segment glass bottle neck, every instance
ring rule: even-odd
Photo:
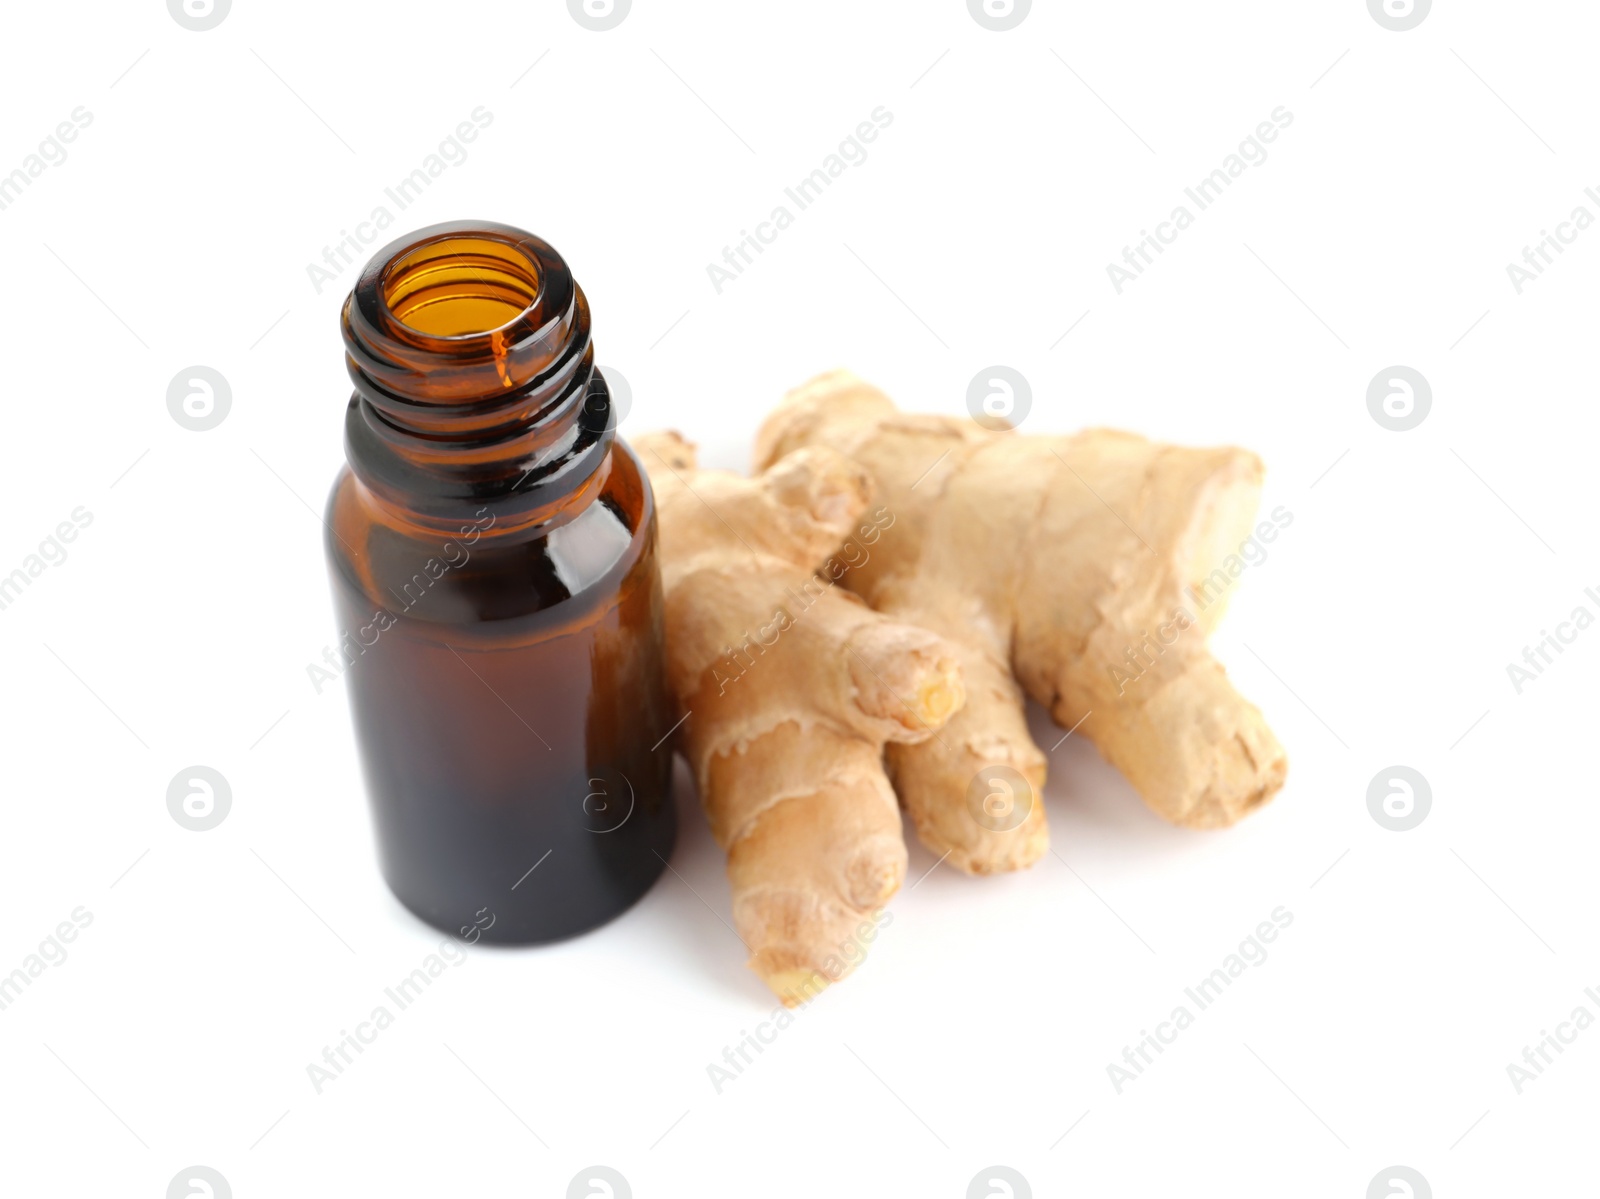
[[[559,526],[580,512],[598,490],[617,427],[605,381],[595,368],[588,303],[560,255],[543,240],[513,227],[482,221],[433,225],[389,244],[368,263],[344,305],[341,321],[354,392],[346,415],[346,455],[355,475],[377,502],[422,527],[450,531],[488,510],[500,535]]]

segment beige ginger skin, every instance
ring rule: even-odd
[[[1287,757],[1257,708],[1238,694],[1204,642],[1225,605],[1225,596],[1206,602],[1208,577],[1250,536],[1264,472],[1258,457],[1240,448],[1181,448],[1102,428],[1059,437],[986,430],[971,419],[901,413],[886,395],[847,372],[834,372],[799,387],[768,417],[757,440],[757,470],[805,447],[831,447],[866,468],[894,522],[867,563],[843,580],[876,610],[940,634],[957,652],[968,700],[936,738],[890,744],[887,756],[897,790],[925,846],[970,873],[1026,868],[1049,848],[1041,795],[1047,760],[1026,729],[1025,696],[1044,704],[1058,724],[1090,738],[1160,816],[1196,829],[1229,825],[1276,794],[1286,778]],[[994,789],[973,779],[1007,766],[1027,780],[1011,819],[985,820]]]
[[[879,912],[904,881],[907,857],[897,800],[883,767],[884,743],[913,744],[928,739],[964,702],[955,650],[935,634],[878,613],[833,581],[876,552],[887,536],[868,516],[872,487],[864,470],[827,447],[811,447],[777,458],[755,479],[696,467],[694,447],[674,433],[651,433],[632,439],[656,495],[664,592],[668,679],[684,719],[676,736],[694,774],[715,840],[727,852],[735,929],[749,950],[749,965],[788,1006],[800,1005],[859,964]]]

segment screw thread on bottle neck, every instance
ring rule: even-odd
[[[561,256],[543,240],[513,227],[485,222],[461,222],[428,227],[386,246],[365,267],[341,312],[347,367],[355,388],[346,418],[346,453],[356,477],[380,503],[423,525],[447,530],[487,508],[502,534],[564,523],[597,491],[616,431],[604,378],[595,370],[588,304]]]

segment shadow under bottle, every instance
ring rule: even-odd
[[[326,544],[355,729],[374,816],[384,877],[399,900],[429,924],[474,941],[539,942],[573,936],[616,916],[639,898],[663,871],[676,833],[671,794],[671,710],[662,673],[663,618],[653,499],[640,463],[620,438],[603,376],[594,367],[587,301],[557,253],[540,239],[508,226],[475,223],[434,226],[386,247],[367,265],[344,307],[342,321],[353,392],[344,426],[347,461],[328,500]]]

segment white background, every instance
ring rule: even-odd
[[[1588,231],[1519,296],[1505,268],[1600,185],[1592,116],[1596,13],[1584,3],[1442,2],[1411,32],[1385,30],[1361,3],[1040,4],[1015,30],[989,32],[960,3],[636,4],[614,31],[584,30],[559,3],[237,3],[214,30],[186,31],[159,2],[8,6],[0,94],[0,174],[16,168],[79,105],[93,122],[0,216],[7,464],[0,575],[18,567],[80,505],[94,520],[1,616],[8,788],[0,861],[0,974],[16,968],[80,905],[94,921],[0,1016],[4,1193],[160,1198],[183,1166],[212,1166],[239,1196],[561,1195],[586,1165],[620,1169],[637,1196],[963,1195],[982,1167],[1009,1165],[1040,1195],[1362,1196],[1385,1166],[1412,1166],[1439,1196],[1580,1193],[1593,1185],[1600,1031],[1588,1030],[1518,1095],[1505,1068],[1600,986],[1593,920],[1597,629],[1588,630],[1519,695],[1505,668],[1600,586],[1593,522],[1597,231]],[[335,638],[316,515],[340,462],[346,379],[336,314],[355,267],[317,293],[306,270],[480,104],[494,121],[387,233],[477,216],[529,227],[563,252],[592,302],[599,355],[633,386],[625,432],[676,426],[716,464],[744,469],[755,426],[784,389],[847,364],[914,409],[957,412],[978,369],[1008,363],[1032,381],[1031,433],[1110,423],[1176,442],[1246,444],[1269,464],[1265,503],[1295,521],[1241,582],[1214,647],[1288,747],[1290,782],[1272,805],[1225,833],[1166,827],[1078,737],[1050,755],[1053,854],[1023,875],[974,880],[940,866],[899,896],[864,968],[809,1007],[720,1095],[706,1069],[775,1008],[730,931],[722,862],[679,770],[683,829],[671,872],[623,919],[572,944],[520,952],[472,951],[319,1095],[305,1069],[438,944],[380,882],[342,683],[316,692],[305,670]],[[1269,953],[1119,1095],[1105,1069],[1281,904],[1294,918]],[[894,120],[857,164],[720,295],[705,270],[881,104]],[[1294,116],[1269,151],[1119,296],[1105,270],[1280,105]],[[221,770],[234,798],[225,823],[194,834],[167,815],[167,783],[193,763]],[[1368,781],[1395,763],[1423,772],[1434,806],[1415,831],[1387,832],[1367,812]],[[1434,407],[1414,431],[1389,432],[1367,413],[1368,381],[1395,363],[1427,376]],[[223,424],[192,433],[167,414],[168,381],[194,363],[220,370],[233,392]],[[935,863],[913,844],[908,888]]]

